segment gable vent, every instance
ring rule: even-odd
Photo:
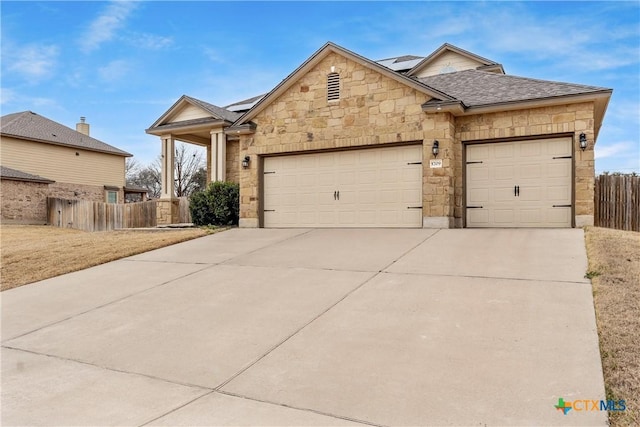
[[[340,78],[338,73],[332,72],[327,75],[327,101],[340,100]]]

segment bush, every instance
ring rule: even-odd
[[[218,181],[210,183],[208,187],[203,191],[197,192],[191,195],[189,208],[191,213],[193,223],[198,226],[209,225],[223,226],[226,225],[237,225],[239,220],[239,185],[231,182],[222,182]]]

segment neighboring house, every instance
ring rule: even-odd
[[[612,91],[606,88],[506,75],[501,64],[446,43],[427,57],[405,56],[374,61],[329,42],[268,93],[222,108],[184,95],[146,131],[162,138],[163,184],[159,222],[175,222],[173,191],[173,153],[175,139],[207,147],[209,180],[231,180],[240,183],[240,227],[577,227],[593,224],[594,147]]]
[[[83,117],[74,130],[30,111],[2,115],[0,131],[0,160],[3,167],[2,186],[2,221],[42,222],[42,199],[46,205],[47,196],[69,199],[80,199],[115,203],[124,201],[125,175],[125,160],[130,154],[89,136],[89,126]],[[20,218],[12,218],[15,206],[9,203],[20,203],[12,196],[8,196],[9,191],[14,191],[18,181],[5,176],[5,167],[8,174],[25,174],[21,177],[38,176],[35,181],[22,179],[21,189],[25,191],[22,205],[29,199],[35,204],[29,211],[34,213]],[[42,197],[44,180],[46,183],[46,196]],[[42,182],[37,182],[38,186],[34,185],[39,178]]]
[[[8,221],[18,223],[34,223],[47,224],[47,199],[50,190],[49,186],[55,182],[46,178],[9,168],[4,166],[0,166],[0,201],[1,217],[3,221]]]

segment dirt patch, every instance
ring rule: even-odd
[[[640,425],[640,340],[638,336],[640,329],[640,233],[593,227],[588,227],[586,231],[586,242],[589,261],[589,270],[587,274],[592,280],[600,346],[607,398],[616,401],[622,399],[626,401],[626,411],[609,413],[611,426],[623,426]]]
[[[129,256],[210,234],[219,230],[210,230],[198,228],[156,231],[122,231],[90,232],[46,226],[1,225],[0,230],[1,251],[0,256],[0,282],[2,291],[37,281],[86,268]]]

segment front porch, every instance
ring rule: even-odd
[[[175,194],[175,142],[180,141],[206,148],[207,169],[207,183],[214,181],[239,181],[239,139],[225,135],[225,129],[231,125],[241,114],[236,113],[184,95],[145,132],[157,136],[161,139],[161,161],[162,165],[161,178],[161,195],[158,201],[158,224],[174,224],[178,219],[177,198]]]

